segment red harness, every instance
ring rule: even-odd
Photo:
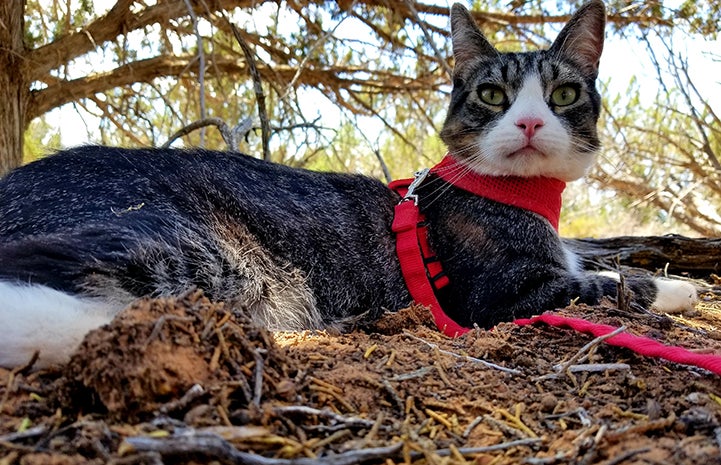
[[[485,198],[534,212],[546,218],[557,231],[561,205],[561,194],[565,187],[565,182],[556,179],[537,177],[533,178],[488,176],[476,173],[449,154],[438,164],[431,169],[424,169],[416,173],[415,178],[394,181],[388,186],[404,197],[396,206],[392,229],[396,235],[396,249],[405,282],[414,301],[429,307],[439,330],[452,338],[461,335],[470,330],[454,322],[442,309],[434,293],[449,283],[448,279],[443,272],[440,261],[433,253],[428,243],[425,219],[418,206],[418,198],[415,191],[430,173],[459,188]]]
[[[418,206],[418,198],[415,191],[425,179],[429,173],[433,173],[448,183],[479,196],[532,211],[544,217],[557,229],[561,203],[561,194],[566,184],[556,179],[538,178],[497,177],[480,175],[470,170],[448,154],[439,164],[432,168],[419,171],[414,178],[394,181],[389,186],[404,197],[396,207],[392,228],[396,235],[396,247],[402,272],[412,298],[417,302],[429,307],[439,330],[452,338],[468,332],[469,328],[462,327],[445,314],[435,296],[435,291],[448,284],[448,279],[444,274],[439,260],[434,256],[427,239],[427,229]],[[721,356],[710,354],[698,354],[680,347],[668,346],[647,338],[622,333],[605,340],[609,344],[628,348],[642,355],[662,358],[673,362],[697,366],[721,375]],[[533,318],[513,321],[518,325],[544,323],[557,327],[567,327],[596,336],[608,334],[616,328],[587,321],[550,314],[544,314]],[[439,185],[436,189],[444,188]]]

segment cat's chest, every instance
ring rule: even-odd
[[[487,260],[499,261],[507,260],[512,267],[517,260],[530,260],[540,263],[546,262],[554,266],[566,267],[567,260],[559,237],[548,221],[537,214],[522,209],[481,198],[475,198],[453,203],[446,208],[426,213],[429,224],[429,241],[443,263],[452,268],[455,264],[480,266]]]

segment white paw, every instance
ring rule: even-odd
[[[693,309],[698,299],[696,286],[684,281],[656,278],[654,282],[657,288],[657,295],[652,307],[655,311],[667,313],[678,313]]]

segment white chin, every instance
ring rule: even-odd
[[[498,155],[494,157],[486,164],[477,164],[473,166],[474,170],[482,174],[497,176],[544,177],[553,178],[568,182],[576,180],[584,176],[593,159],[592,156],[589,163],[585,163],[581,160],[587,160],[587,156],[580,154],[569,158],[575,162],[568,162],[565,157],[549,156],[535,149],[524,148],[507,155]]]
[[[515,151],[506,156],[510,160],[518,159],[522,160],[527,158],[529,159],[542,158],[546,158],[546,155],[538,149],[530,147],[526,147]]]

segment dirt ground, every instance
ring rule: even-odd
[[[721,377],[700,369],[639,356],[569,330],[507,323],[490,331],[476,330],[453,340],[434,330],[427,310],[415,307],[388,316],[375,326],[346,334],[314,333],[269,333],[250,324],[244,317],[208,300],[198,291],[176,299],[142,300],[126,310],[113,323],[90,334],[67,366],[38,372],[24,367],[0,372],[0,465],[107,463],[121,464],[204,463],[296,464],[411,463],[450,464],[472,462],[478,464],[721,464]],[[625,325],[629,332],[699,351],[721,354],[721,300],[711,288],[693,313],[672,317],[631,309],[619,310],[611,300],[598,307],[572,306],[556,312],[616,326]]]

